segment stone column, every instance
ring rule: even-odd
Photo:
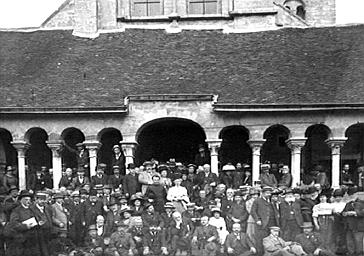
[[[58,141],[48,141],[46,142],[48,147],[51,149],[52,153],[52,159],[53,179],[53,188],[57,189],[59,188],[58,186],[60,181],[62,177],[62,158],[60,152],[61,147],[62,145],[60,140],[56,140]]]
[[[135,155],[135,151],[138,144],[137,142],[130,142],[120,141],[120,144],[124,154],[125,158],[126,172],[128,172],[128,171],[127,167],[129,163],[134,163]]]
[[[208,143],[208,146],[210,150],[211,164],[211,172],[217,174],[215,175],[219,175],[218,168],[218,151],[222,141],[222,139],[216,139],[214,140],[206,140],[206,143]]]
[[[25,161],[25,153],[29,146],[25,141],[13,141],[11,143],[17,151],[18,168],[19,188],[21,190],[27,189],[26,188],[26,180]]]
[[[301,151],[303,146],[304,146],[307,139],[305,138],[291,138],[286,141],[286,142],[288,146],[291,150],[291,165],[292,183],[292,187],[295,187],[300,185],[301,181],[300,177],[301,167]]]
[[[97,158],[97,151],[101,145],[102,144],[97,141],[85,141],[83,142],[86,148],[89,152],[90,172],[90,177],[96,174]]]
[[[261,149],[263,145],[266,140],[264,139],[260,139],[262,140],[249,140],[247,141],[250,146],[252,149],[252,180],[254,186],[254,182],[259,181],[260,171],[260,161]]]
[[[331,183],[332,188],[338,188],[340,185],[340,172],[341,168],[340,163],[341,149],[347,139],[346,137],[341,137],[343,138],[331,138],[327,140],[326,141],[326,142],[329,146],[331,148],[332,164],[331,170],[332,174],[332,185]]]

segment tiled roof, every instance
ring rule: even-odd
[[[127,30],[123,33],[103,34],[94,40],[78,38],[71,35],[71,31],[39,31],[30,33],[12,32],[0,32],[0,107],[103,107],[122,106],[124,97],[128,95],[145,94],[218,94],[220,103],[249,104],[316,103],[357,103],[364,102],[364,25],[357,26],[298,29],[291,28],[272,31],[238,34],[225,34],[220,31],[186,31],[176,34],[167,34],[161,30]]]

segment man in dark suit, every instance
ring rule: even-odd
[[[112,170],[113,172],[113,174],[109,176],[108,180],[108,184],[112,185],[112,186],[114,190],[119,188],[120,189],[121,189],[123,184],[123,180],[124,176],[120,174],[120,167],[118,166],[113,166]]]
[[[72,183],[72,185],[71,185],[73,189],[78,190],[82,188],[83,188],[84,185],[89,184],[90,184],[90,181],[88,177],[85,177],[85,172],[84,168],[80,167],[77,171],[77,176],[73,178]]]
[[[108,176],[104,173],[104,169],[101,163],[97,166],[96,175],[92,176],[91,179],[91,188],[93,188],[97,185],[103,185],[103,186],[107,184],[108,180]]]
[[[129,174],[125,175],[123,183],[123,189],[126,196],[129,197],[134,194],[141,191],[140,189],[141,189],[140,183],[138,181],[138,175],[136,172],[135,168],[135,164],[131,163],[128,165]]]
[[[256,252],[256,248],[255,248],[253,243],[250,239],[247,234],[241,231],[241,227],[239,223],[234,223],[232,227],[232,233],[228,234],[225,241],[225,245],[228,255],[235,256],[247,256],[254,255]]]
[[[300,233],[301,233],[301,227],[303,223],[303,219],[299,202],[295,200],[292,189],[285,190],[285,196],[284,200],[280,203],[280,222],[283,234],[282,237],[283,239],[287,240],[291,239]]]
[[[253,202],[250,214],[251,214],[257,225],[257,228],[255,236],[255,240],[257,247],[258,253],[263,254],[263,246],[262,242],[263,238],[264,238],[270,234],[269,227],[273,226],[277,226],[277,223],[274,210],[270,200],[271,194],[274,188],[265,186],[267,187],[263,187],[261,197],[258,198]]]
[[[120,173],[123,177],[126,174],[125,169],[125,158],[121,150],[119,145],[114,145],[113,148],[113,154],[111,162],[111,166],[118,166],[120,171]]]
[[[329,256],[334,256],[336,255],[322,246],[322,241],[319,233],[315,232],[313,232],[313,227],[312,223],[306,222],[301,226],[303,230],[303,233],[299,234],[295,237],[295,241],[300,244],[305,252],[310,255]]]

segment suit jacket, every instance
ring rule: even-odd
[[[288,245],[291,244],[286,242],[281,238],[279,237],[274,237],[271,235],[269,235],[269,236],[263,239],[264,255],[265,256],[273,256],[275,252],[282,249]]]
[[[259,180],[261,181],[261,185],[262,187],[264,186],[268,186],[275,187],[279,184],[278,183],[274,175],[269,173],[268,174],[264,173],[262,173],[259,178]]]
[[[55,230],[62,231],[67,231],[68,221],[68,217],[66,208],[63,205],[62,208],[59,204],[55,203],[53,204],[52,205],[52,219],[53,223],[55,226]],[[65,224],[63,228],[59,227],[60,223],[61,223]]]
[[[316,232],[312,232],[312,233],[307,236],[307,235],[303,233],[299,234],[296,236],[295,241],[299,243],[302,247],[305,252],[308,253],[313,254],[314,251],[322,245],[322,240],[320,234]]]
[[[91,187],[95,187],[93,186],[98,185],[100,184],[104,185],[108,184],[108,176],[105,174],[104,174],[100,177],[99,177],[96,175],[92,176],[91,179]]]
[[[72,184],[72,183],[74,179],[72,176],[65,176],[67,175],[63,176],[62,177],[59,183],[59,187],[66,187],[68,189],[73,189]]]
[[[234,249],[234,253],[238,255],[245,252],[250,251],[250,248],[255,246],[247,234],[243,232],[242,232],[238,235],[240,235],[240,240],[238,240],[237,236],[233,233],[228,234],[226,238],[225,243],[226,248],[230,248]]]
[[[118,158],[116,158],[115,154],[113,154],[111,162],[111,166],[113,167],[114,166],[119,166],[120,170],[120,174],[124,176],[126,174],[125,171],[125,158],[123,154],[121,153],[120,157]]]
[[[228,218],[229,222],[231,219],[231,226],[234,222],[232,221],[232,217],[236,218],[240,220],[240,224],[244,232],[246,229],[247,224],[247,220],[249,216],[249,214],[246,208],[245,203],[246,202],[240,202],[242,203],[238,204],[236,202],[232,204],[231,207],[228,212]]]
[[[287,220],[290,219],[291,215],[291,212],[293,212],[294,218],[295,219],[298,226],[302,226],[303,222],[303,218],[302,216],[300,204],[297,201],[293,202],[291,206],[286,201],[282,201],[282,202],[280,205],[280,223],[283,230],[286,229],[287,224]]]
[[[280,186],[284,186],[289,187],[292,185],[292,175],[289,173],[284,174],[282,177],[281,177],[278,185]]]
[[[119,177],[114,176],[116,175],[111,175],[108,177],[108,181],[107,183],[113,186],[114,189],[118,188],[121,185],[123,185],[123,180],[124,176],[120,175],[119,176]]]
[[[90,181],[88,177],[84,177],[82,183],[80,180],[78,176],[76,177],[74,177],[72,181],[72,187],[75,189],[79,189],[83,187],[84,185],[89,184],[90,184]]]
[[[250,215],[254,218],[255,222],[259,221],[259,219],[262,223],[262,228],[266,228],[268,224],[270,216],[269,213],[274,214],[274,210],[272,204],[264,199],[260,197],[254,201],[252,205]],[[270,210],[266,209],[270,207],[272,207],[272,211],[268,211]]]
[[[123,187],[124,193],[129,194],[129,196],[130,196],[138,192],[140,192],[140,184],[138,180],[138,174],[133,175],[129,173],[130,174],[125,175],[123,183]]]

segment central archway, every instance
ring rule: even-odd
[[[161,162],[166,162],[171,158],[175,158],[177,162],[181,162],[187,164],[193,162],[195,156],[198,152],[198,146],[201,144],[205,145],[206,136],[202,127],[198,124],[188,119],[176,118],[163,118],[151,121],[143,125],[138,131],[136,137],[139,146],[136,152],[136,160],[137,164],[141,164],[144,161],[153,158]]]

